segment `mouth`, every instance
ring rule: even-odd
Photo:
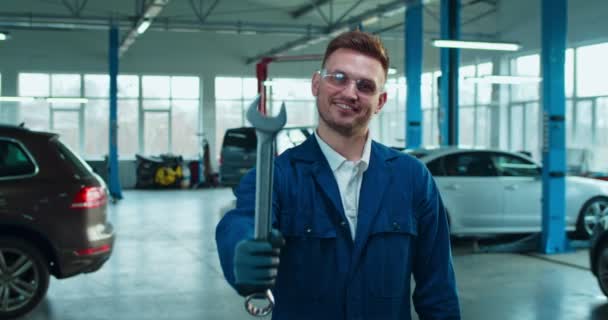
[[[342,103],[334,103],[334,105],[338,107],[338,108],[342,110],[347,111],[357,112],[358,110],[358,108],[357,107]]]

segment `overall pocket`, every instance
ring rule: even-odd
[[[277,290],[282,295],[303,298],[317,299],[323,296],[331,283],[336,271],[336,230],[327,216],[323,213],[296,211],[286,211],[281,213],[281,223],[280,230],[285,238],[287,244],[282,248],[277,284]]]
[[[399,215],[390,215],[385,212],[380,212],[370,232],[365,254],[365,269],[362,273],[366,275],[368,289],[372,296],[383,298],[403,298],[409,291],[411,272],[411,259],[413,255],[413,246],[416,240],[417,228],[409,212],[401,211]]]

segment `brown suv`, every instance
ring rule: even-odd
[[[0,319],[15,318],[29,312],[39,303],[46,293],[50,274],[59,279],[98,270],[110,257],[114,240],[113,228],[106,218],[107,192],[104,182],[79,158],[62,143],[56,134],[31,131],[21,127],[0,125]]]

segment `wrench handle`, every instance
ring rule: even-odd
[[[274,296],[269,288],[266,292],[262,293],[255,293],[250,295],[246,297],[245,304],[246,309],[250,315],[258,317],[262,317],[266,316],[272,312],[274,305]],[[254,299],[264,299],[268,302],[264,307],[260,307],[256,306],[253,302]]]
[[[275,150],[274,138],[276,134],[257,131],[257,146],[256,196],[255,219],[254,238],[258,240],[268,240],[271,228],[272,193],[273,179],[273,162]]]

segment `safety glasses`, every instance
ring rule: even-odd
[[[325,69],[319,71],[320,76],[325,80],[331,85],[338,88],[344,88],[349,85],[351,81],[354,81],[357,89],[362,94],[370,96],[376,94],[380,90],[382,90],[373,80],[364,78],[360,79],[353,79],[345,73],[341,71],[329,72]]]

